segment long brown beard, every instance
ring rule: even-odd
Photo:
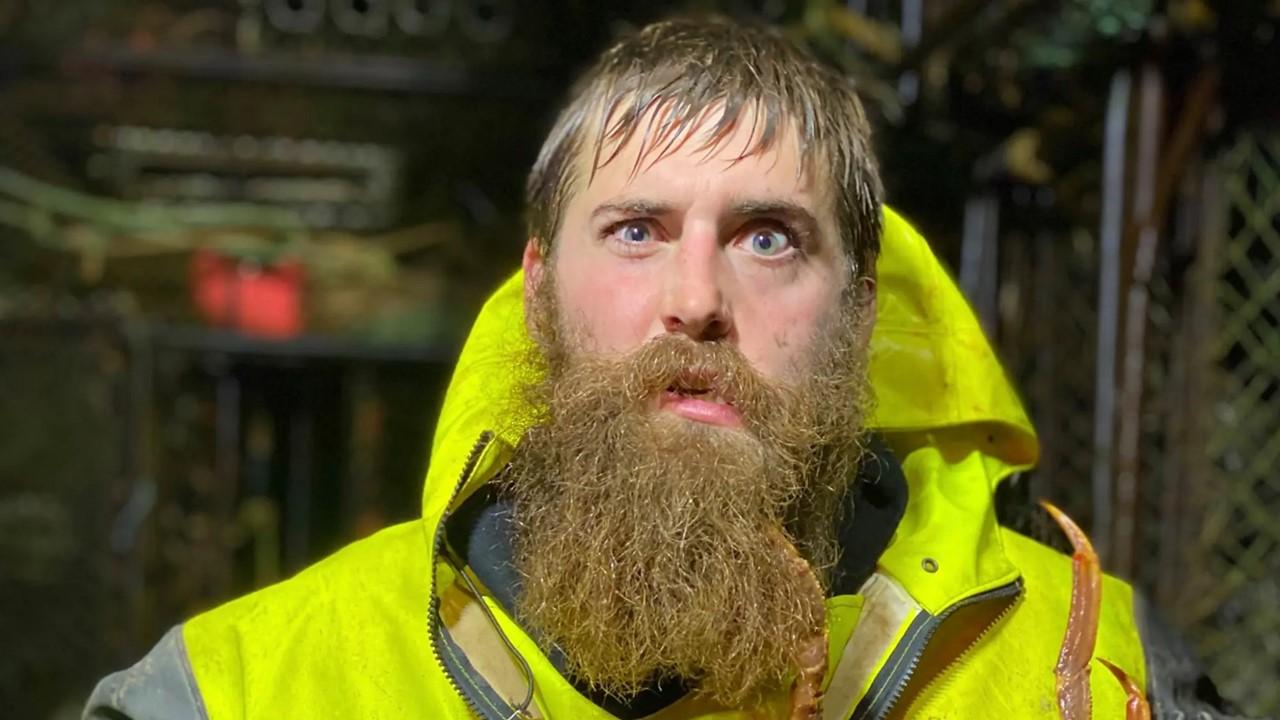
[[[813,352],[797,386],[774,384],[761,377],[734,346],[720,342],[696,343],[681,336],[658,337],[623,359],[600,358],[567,347],[549,292],[542,292],[544,313],[532,320],[541,343],[541,379],[529,389],[542,416],[520,444],[503,486],[516,505],[515,565],[524,579],[516,613],[547,647],[558,646],[574,676],[600,690],[625,697],[664,677],[696,681],[698,692],[730,707],[750,703],[791,674],[798,646],[824,623],[822,597],[815,598],[813,578],[798,575],[774,539],[784,537],[798,548],[823,583],[838,554],[834,534],[841,501],[861,453],[860,437],[867,399],[866,366],[858,305],[850,300],[826,325],[828,340]],[[656,396],[690,378],[714,378],[713,385],[743,416],[742,430],[700,424],[653,410]]]

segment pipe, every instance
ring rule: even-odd
[[[1093,499],[1092,535],[1094,543],[1103,557],[1108,556],[1111,544],[1112,459],[1115,416],[1116,347],[1119,329],[1119,293],[1123,221],[1126,145],[1131,79],[1128,69],[1118,72],[1112,79],[1105,118],[1104,133],[1101,221],[1099,231],[1099,283],[1096,357],[1093,456],[1091,479]]]

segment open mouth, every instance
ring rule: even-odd
[[[661,396],[660,407],[691,420],[710,424],[734,427],[742,425],[741,415],[730,398],[714,387],[714,378],[697,376],[683,376],[672,383]]]
[[[678,396],[690,398],[696,398],[708,402],[730,405],[733,403],[726,398],[719,392],[710,388],[704,387],[691,387],[680,384],[673,384],[667,388],[667,392]]]

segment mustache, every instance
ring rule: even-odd
[[[732,405],[745,415],[755,414],[780,404],[784,399],[785,392],[777,383],[764,378],[736,346],[723,342],[698,342],[680,335],[665,335],[654,338],[618,361],[622,384],[621,393],[626,402],[635,405],[645,403],[664,391],[671,391],[714,395]]]

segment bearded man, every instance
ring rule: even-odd
[[[713,18],[661,22],[617,43],[579,82],[538,157],[528,182],[529,233],[522,269],[485,305],[461,357],[436,432],[421,518],[356,543],[293,578],[199,616],[170,632],[146,660],[101,682],[85,714],[92,718],[552,718],[1046,718],[1059,716],[1059,658],[1073,595],[1071,560],[997,524],[991,496],[998,481],[1034,462],[1038,450],[1032,428],[966,304],[918,234],[884,204],[865,114],[851,84],[773,32]],[[1105,577],[1097,620],[1086,629],[1095,651],[1139,684],[1155,675],[1143,653],[1130,588]],[[1123,686],[1103,676],[1091,684],[1095,717],[1123,717]]]

